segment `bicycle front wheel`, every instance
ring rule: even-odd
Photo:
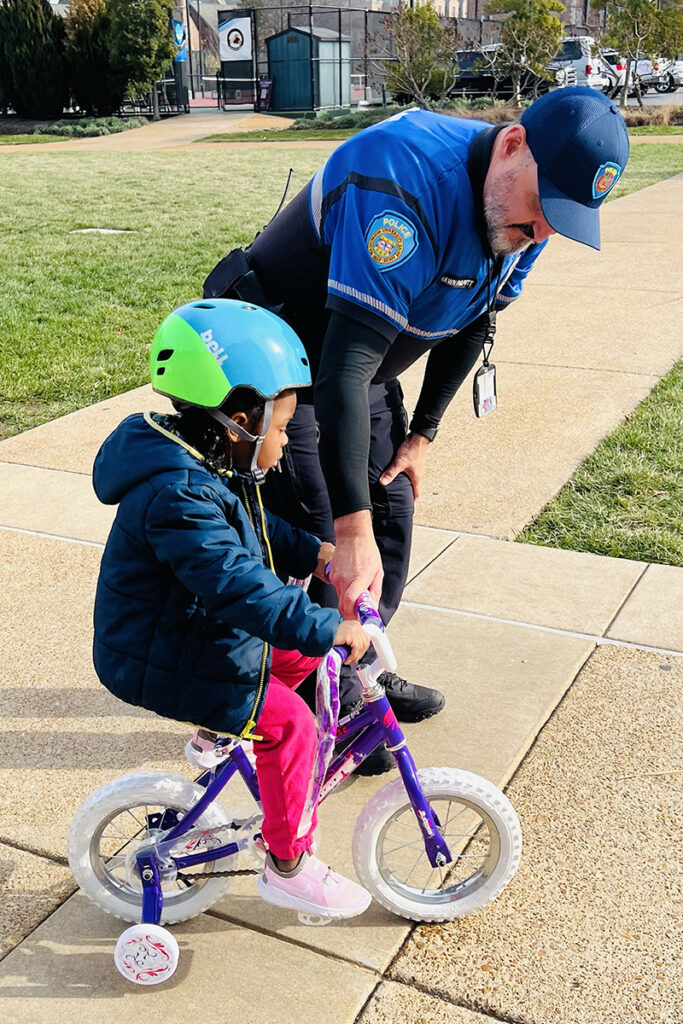
[[[398,779],[379,790],[363,809],[356,826],[353,842],[353,860],[359,879],[381,905],[397,915],[418,921],[442,921],[461,917],[480,909],[497,897],[509,883],[519,866],[522,844],[521,828],[515,811],[507,797],[489,781],[472,773],[448,768],[429,768],[417,772],[421,787],[438,820],[440,830],[450,849],[453,861],[443,867],[432,867],[426,853],[423,837],[402,780]]]

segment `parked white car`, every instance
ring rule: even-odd
[[[659,62],[660,80],[655,86],[656,91],[660,93],[672,92],[683,85],[683,54],[678,54],[674,59],[660,58]]]
[[[588,86],[605,92],[610,85],[610,78],[605,68],[598,58],[598,49],[595,39],[589,36],[568,36],[563,38],[560,49],[554,59],[549,63],[548,68],[556,72],[565,69],[573,69],[576,75],[576,84]]]
[[[660,88],[661,83],[667,81],[660,65],[661,59],[654,60],[639,54],[637,61],[631,67],[629,89],[629,95],[633,95],[635,91],[636,81],[638,81],[641,94],[646,93],[652,86],[659,91],[667,91]],[[623,87],[627,69],[628,61],[617,50],[606,48],[599,51],[601,66],[611,81],[605,91],[611,96],[616,96]]]

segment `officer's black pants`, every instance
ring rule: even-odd
[[[380,610],[384,623],[388,622],[398,607],[406,582],[412,537],[413,493],[409,478],[402,472],[386,488],[379,483],[379,477],[391,463],[407,432],[407,419],[400,385],[394,380],[384,384],[371,385],[369,395],[371,422],[371,435],[368,472],[372,510],[373,531],[381,556],[384,572]],[[313,405],[300,403],[288,428],[289,443],[285,449],[281,463],[282,472],[271,471],[267,476],[263,494],[265,505],[284,519],[328,541],[334,542],[333,518],[318,455],[317,430]],[[348,705],[360,696],[360,686],[354,667],[344,666],[340,683],[342,705]],[[327,607],[337,607],[335,588],[313,578],[308,593],[315,602]],[[311,703],[311,680],[298,691]]]

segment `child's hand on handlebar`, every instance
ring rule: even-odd
[[[323,541],[320,546],[316,568],[313,572],[314,576],[326,582],[329,582],[326,572],[326,568],[331,561],[334,553],[335,547],[332,543]]]
[[[349,664],[357,662],[367,650],[371,641],[369,636],[356,620],[341,620],[334,642],[334,646],[344,645],[350,647],[351,651],[344,663]]]

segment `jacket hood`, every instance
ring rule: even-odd
[[[164,472],[182,470],[195,470],[202,461],[202,457],[167,429],[172,418],[138,413],[127,417],[106,439],[96,457],[93,469],[93,485],[97,496],[104,504],[118,504],[126,493],[147,479]]]

